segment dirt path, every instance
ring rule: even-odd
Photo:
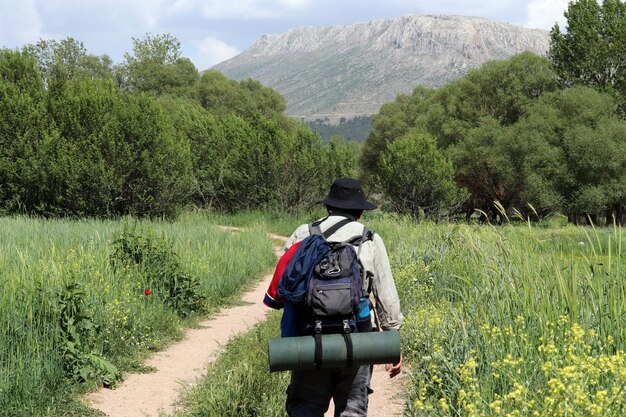
[[[260,321],[264,320],[269,309],[262,304],[264,294],[271,280],[271,275],[267,275],[254,289],[243,296],[244,305],[226,308],[212,318],[201,323],[197,328],[186,331],[184,339],[151,357],[145,364],[156,369],[154,373],[142,374],[127,374],[122,385],[113,390],[102,389],[87,396],[86,401],[88,405],[103,412],[110,417],[154,417],[175,412],[180,389],[191,385],[205,374],[206,366],[213,363],[234,335],[248,330]],[[390,379],[380,365],[376,366],[373,378],[374,393],[370,397],[370,417],[393,417],[402,415],[403,403],[399,395],[401,378]],[[273,235],[272,238],[284,240],[283,237]],[[330,409],[326,416],[333,416]]]

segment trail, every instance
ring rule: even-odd
[[[200,323],[197,328],[187,330],[182,340],[162,351],[156,353],[143,364],[157,370],[153,373],[141,374],[127,374],[123,383],[114,389],[103,389],[85,396],[86,403],[91,407],[101,411],[108,417],[155,417],[165,414],[171,414],[176,411],[181,388],[190,386],[204,376],[207,366],[214,362],[232,337],[251,328],[265,318],[270,309],[262,304],[262,300],[272,278],[271,274],[263,277],[261,282],[253,289],[242,296],[242,305],[226,308],[211,318]],[[372,382],[374,393],[370,396],[369,417],[390,417],[401,416],[404,408],[400,393],[401,378],[389,378],[381,365],[376,365]],[[272,239],[286,240],[283,236],[269,235]],[[332,406],[325,416],[332,416]],[[275,248],[277,254],[281,248]],[[226,228],[231,231],[237,228]]]

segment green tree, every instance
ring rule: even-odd
[[[411,101],[416,98],[423,102],[425,101],[423,95],[414,93],[413,96],[404,95],[400,95],[392,102],[384,104],[381,108],[378,114],[374,115],[372,119],[372,129],[365,141],[360,161],[361,168],[363,175],[363,179],[366,184],[372,184],[379,170],[380,156],[387,148],[389,144],[406,133],[414,124],[410,121],[415,115],[409,110]],[[419,89],[420,93],[425,90]]]
[[[45,98],[46,93],[41,75],[37,68],[36,61],[29,55],[21,52],[2,49],[0,53],[0,211],[11,212],[24,209],[25,203],[31,193],[32,185],[36,185],[37,181],[32,175],[35,155],[38,144],[46,134],[47,130]]]
[[[565,134],[564,139],[565,152],[569,169],[574,181],[564,187],[564,193],[571,192],[566,199],[566,207],[570,215],[583,215],[598,223],[600,216],[606,215],[610,218],[610,212],[615,211],[613,215],[624,211],[622,206],[626,193],[626,188],[619,189],[618,184],[623,184],[626,167],[624,155],[626,140],[624,135],[626,128],[623,122],[614,120],[604,120],[602,124],[595,129],[587,126],[579,126],[570,128]]]
[[[31,56],[36,60],[40,72],[46,85],[51,78],[56,78],[71,79],[77,77],[82,77],[102,79],[113,79],[113,64],[111,59],[108,55],[96,56],[88,53],[83,43],[70,37],[60,40],[47,40],[41,39],[37,43],[27,45],[23,48],[23,52]]]
[[[328,143],[333,136],[340,136],[349,141],[363,143],[367,137],[372,128],[371,116],[357,116],[348,120],[341,118],[338,124],[331,124],[329,118],[319,119],[312,121],[307,121],[306,123],[314,132],[319,134],[326,144]]]
[[[494,120],[501,126],[509,126],[515,124],[524,114],[528,106],[544,94],[557,89],[556,76],[547,59],[529,52],[524,52],[505,60],[487,62],[477,69],[470,71],[465,77],[448,84],[437,90],[428,106],[425,121],[427,130],[437,138],[438,145],[444,149],[449,146],[463,141],[468,131],[480,126],[485,122],[489,124]]]
[[[166,93],[181,96],[191,95],[199,76],[198,71],[190,60],[181,56],[181,46],[179,41],[170,34],[153,35],[148,33],[143,39],[132,38],[133,45],[132,52],[124,55],[125,61],[118,69],[119,84],[126,89],[136,92],[144,92],[155,96],[159,96]]]
[[[496,216],[498,212],[494,204],[499,201],[507,210],[514,203],[520,192],[523,179],[516,168],[510,164],[511,160],[509,147],[514,145],[508,128],[500,125],[494,120],[490,123],[486,123],[469,131],[464,140],[450,147],[448,152],[454,164],[456,179],[458,183],[469,191],[472,197],[466,211],[466,215],[470,216],[475,209],[479,209],[489,218]]]
[[[332,183],[333,179],[344,177],[359,177],[358,167],[358,163],[362,150],[362,144],[355,141],[347,141],[341,136],[331,136],[328,145],[326,146],[328,165],[327,171],[329,176],[326,183]]]
[[[465,211],[468,218],[478,209],[484,220],[497,218],[502,208],[507,212],[515,209],[523,213],[530,211],[529,203],[542,215],[558,207],[562,201],[552,185],[556,175],[561,173],[563,161],[557,148],[551,147],[544,137],[529,128],[529,124],[523,124],[524,128],[520,128],[518,124],[511,126],[502,126],[494,120],[469,131],[465,140],[449,148],[448,153],[455,168],[455,176],[457,183],[469,191],[471,198],[466,202]]]
[[[136,38],[132,38],[133,48],[132,46],[133,55],[125,54],[126,61],[153,61],[165,65],[173,64],[182,57],[181,44],[179,40],[169,33],[153,35],[148,32],[143,39]]]
[[[293,126],[288,128],[285,138],[284,153],[282,157],[282,167],[278,177],[279,181],[277,185],[279,198],[278,208],[287,209],[293,212],[304,208],[308,209],[314,204],[322,199],[333,180],[337,178],[350,176],[354,177],[359,176],[357,172],[359,152],[359,144],[352,142],[346,142],[340,137],[332,137],[329,144],[324,143],[320,136],[312,131],[308,126],[301,122],[294,121]]]
[[[323,188],[327,187],[329,173],[329,148],[325,147],[321,138],[300,122],[294,122],[294,126],[284,138],[284,153],[282,157],[282,164],[278,179],[278,208],[293,212],[319,201]]]
[[[613,216],[623,223],[624,203],[626,189],[623,185],[626,174],[626,160],[624,153],[626,146],[626,123],[620,118],[615,101],[610,95],[598,92],[588,87],[575,87],[544,95],[529,111],[529,116],[517,126],[517,130],[527,138],[542,138],[543,146],[527,152],[533,177],[526,195],[529,202],[541,206],[541,202],[550,201],[550,193],[554,203],[559,202],[558,206],[547,204],[565,211],[572,222],[577,222],[580,216],[588,217],[597,222],[601,216],[611,220]]]
[[[380,188],[394,210],[418,216],[422,211],[428,216],[438,215],[449,213],[450,208],[461,203],[465,196],[464,192],[457,187],[454,182],[454,171],[451,163],[441,153],[437,148],[434,138],[418,131],[412,131],[393,142],[381,156],[380,171],[378,178]]]
[[[343,175],[355,167],[356,155],[354,147],[335,140],[329,147],[324,145],[320,138],[300,122],[286,120],[280,115],[269,117],[257,113],[245,118],[231,111],[220,114],[214,114],[193,101],[170,97],[164,97],[159,100],[177,133],[190,141],[195,187],[194,199],[198,205],[226,211],[233,211],[251,208],[267,208],[296,211],[320,199],[334,175]]]
[[[558,186],[568,180],[569,175],[561,142],[560,135],[565,127],[557,109],[550,105],[543,99],[531,105],[526,116],[513,126],[510,133],[515,139],[517,153],[511,162],[518,170],[519,180],[523,180],[522,187],[515,203],[515,208],[526,216],[534,218],[535,214],[542,218],[553,212],[559,211],[564,207],[565,199]]]
[[[286,181],[281,176],[281,167],[285,157],[286,133],[276,120],[266,118],[261,115],[247,119],[233,113],[216,116],[195,103],[171,99],[161,101],[167,104],[167,114],[178,132],[190,141],[195,189],[194,195],[196,202],[202,206],[225,211],[234,211],[252,208],[266,208],[276,205],[281,184]]]
[[[195,101],[172,96],[159,98],[159,102],[164,109],[164,113],[172,124],[177,135],[182,142],[186,140],[190,143],[194,186],[193,200],[199,207],[210,208],[214,206],[221,179],[220,174],[221,166],[226,163],[229,146],[229,140],[234,139],[227,136],[227,131],[223,126],[230,125],[231,121],[217,118],[208,112]],[[233,125],[237,122],[232,121]]]
[[[251,104],[253,111],[257,111],[267,115],[283,113],[286,108],[286,103],[285,99],[281,94],[270,88],[263,86],[259,81],[251,79],[240,80],[239,85],[247,94],[250,98]]]
[[[373,128],[365,143],[361,164],[365,178],[376,175],[380,156],[388,145],[403,135],[410,129],[417,129],[434,137],[440,149],[444,150],[453,145],[464,142],[470,131],[483,125],[495,123],[504,127],[513,125],[524,115],[528,106],[544,94],[557,89],[556,75],[547,59],[525,51],[507,60],[487,62],[477,69],[471,71],[464,77],[435,90],[431,90],[421,87],[416,88],[411,96],[401,95],[393,102],[383,106],[378,114],[373,117]]]
[[[626,149],[626,124],[616,114],[614,100],[609,96],[584,89],[568,89],[559,97],[555,99],[567,128],[563,131],[562,142],[566,162],[571,180],[562,184],[561,193],[567,198],[565,207],[573,220],[580,214],[590,218],[597,223],[600,216],[615,214],[619,217],[619,213],[623,211],[623,204],[626,194],[626,188],[619,189],[616,185],[623,184],[626,168],[624,153]]]
[[[194,189],[192,170],[191,148],[188,140],[181,140],[176,134],[173,125],[163,113],[163,109],[152,97],[144,95],[129,95],[124,98],[124,105],[118,117],[125,146],[119,167],[124,179],[121,194],[116,199],[116,205],[119,211],[143,216],[148,215],[171,215],[189,201]]]
[[[626,113],[626,57],[623,52],[626,48],[626,3],[619,0],[604,0],[601,5],[595,0],[580,0],[570,2],[565,15],[567,23],[564,33],[556,23],[550,32],[551,39],[549,56],[559,77],[559,81],[562,86],[585,85],[611,94],[617,99],[622,111]]]
[[[124,104],[121,96],[112,80],[97,80],[78,78],[57,84],[49,90],[47,108],[51,126],[54,126],[53,133],[42,143],[38,153],[38,159],[41,172],[39,198],[35,210],[43,214],[54,214],[104,216],[116,214],[113,203],[121,194],[124,174],[120,169],[120,163],[128,156],[124,154],[125,142],[119,115]]]
[[[546,94],[527,108],[523,117],[514,125],[502,126],[495,120],[468,131],[465,139],[449,148],[448,152],[454,164],[457,182],[471,192],[467,214],[478,208],[488,217],[495,217],[499,212],[496,201],[507,211],[514,209],[526,215],[536,213],[542,216],[558,210],[568,213],[570,220],[575,222],[581,216],[589,217],[595,221],[602,216],[622,218],[625,188],[620,189],[625,173],[623,150],[626,145],[625,124],[617,115],[615,102],[609,95],[599,93],[589,88],[575,87]]]
[[[267,117],[273,117],[283,112],[286,107],[285,100],[280,94],[269,88],[262,86],[258,81],[250,80],[237,81],[229,79],[218,71],[211,70],[203,73],[195,92],[196,98],[205,109],[214,114],[221,115],[228,113],[234,113],[246,118],[250,118],[256,114],[261,114]]]

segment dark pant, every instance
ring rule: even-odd
[[[329,406],[331,398],[335,406],[335,417],[356,417],[367,416],[368,398],[372,367],[368,364],[358,367],[292,371],[290,384],[287,390],[286,410],[290,417],[323,417]],[[372,332],[371,320],[363,322],[357,322],[358,332]]]
[[[331,397],[334,401],[335,409],[335,417],[367,416],[368,396],[368,388],[370,377],[370,365],[366,365],[355,368],[292,371],[291,382],[287,390],[286,410],[290,417],[323,417],[329,406]]]

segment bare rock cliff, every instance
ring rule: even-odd
[[[281,34],[263,35],[254,45],[237,56],[213,67],[234,79],[254,78],[286,96],[288,114],[308,120],[329,118],[331,122],[343,117],[348,118],[376,113],[382,104],[393,100],[398,94],[409,93],[418,85],[435,87],[457,78],[488,60],[503,59],[527,50],[542,55],[546,55],[549,45],[549,33],[543,30],[529,29],[475,17],[406,15],[395,19],[331,27],[298,27]]]

